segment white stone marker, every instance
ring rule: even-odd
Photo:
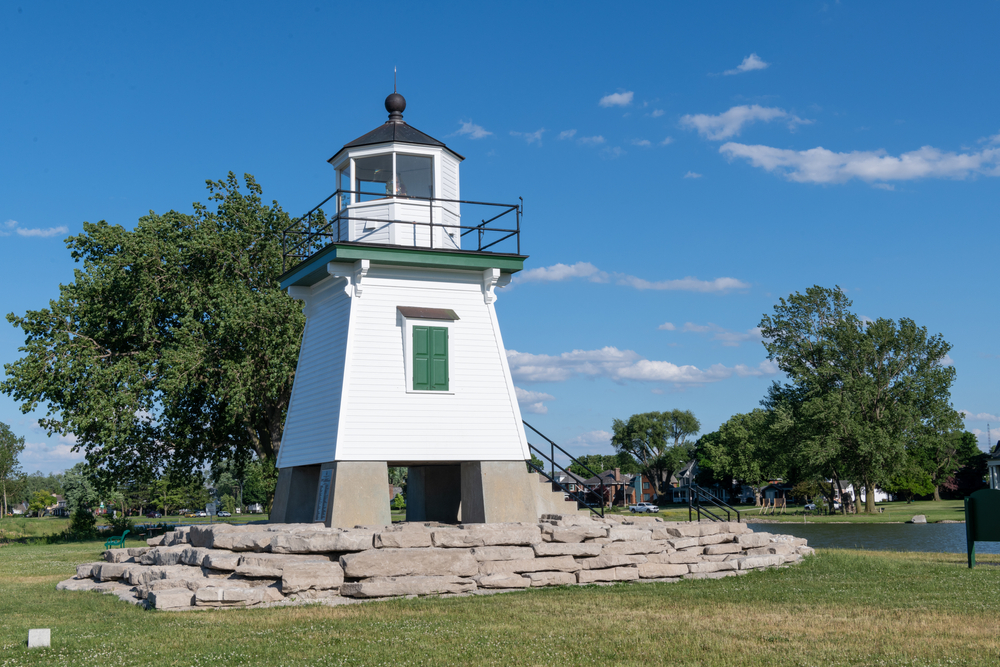
[[[50,629],[30,629],[28,637],[28,648],[33,648],[50,647],[51,643],[50,636]]]

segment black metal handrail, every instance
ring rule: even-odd
[[[693,520],[693,516],[696,512],[699,522],[704,514],[713,521],[723,521],[723,519],[708,507],[702,507],[702,497],[714,506],[715,511],[724,512],[726,516],[725,521],[731,521],[730,512],[735,513],[737,523],[741,521],[741,513],[724,501],[717,498],[707,490],[701,487],[693,483],[688,486],[689,521]]]
[[[534,427],[522,420],[523,424],[529,428],[549,443],[550,447],[549,455],[529,442],[529,449],[551,465],[550,473],[529,461],[526,461],[530,467],[556,485],[566,494],[572,497],[578,504],[586,507],[593,513],[602,518],[604,517],[604,503],[605,483],[599,476]],[[572,472],[555,461],[555,453],[557,449],[571,461],[570,465],[577,464],[581,468],[600,480],[598,497],[600,498],[599,509],[594,508],[594,502],[589,498],[595,494],[594,489],[587,489],[583,492],[570,489],[568,484],[559,481],[555,473],[556,467],[565,474],[572,475]]]
[[[520,255],[520,229],[523,212],[523,198],[516,204],[509,204],[440,198],[397,195],[338,189],[307,213],[293,221],[282,233],[282,272],[286,271],[331,243],[346,241],[349,237],[341,223],[375,222],[382,226],[393,224],[413,225],[414,233],[413,246],[417,247],[416,227],[429,227],[428,241],[430,249],[434,249],[434,228],[459,229],[461,238],[475,231],[478,237],[477,251],[482,252],[511,238],[515,239],[516,253]],[[363,217],[365,206],[357,206],[379,200],[395,200],[405,202],[427,203],[428,222]],[[434,207],[441,204],[460,204],[501,208],[501,212],[475,225],[466,225],[434,220]],[[379,199],[345,205],[341,204],[344,195],[371,196]],[[514,228],[490,226],[494,222],[512,213],[514,214]],[[322,207],[335,198],[338,211],[328,219]]]

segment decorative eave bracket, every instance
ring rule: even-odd
[[[499,268],[489,268],[482,271],[482,288],[484,296],[484,303],[489,304],[494,303],[496,299],[495,287],[503,287],[510,283],[513,274],[502,274]]]
[[[363,288],[363,281],[370,267],[370,261],[366,259],[360,259],[353,263],[353,265],[349,270],[342,262],[327,262],[327,271],[329,275],[335,278],[346,278],[346,284],[344,288],[345,292],[348,296],[360,298]]]

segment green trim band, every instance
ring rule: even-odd
[[[482,270],[497,267],[502,273],[511,274],[522,270],[526,256],[502,253],[454,250],[443,250],[355,243],[333,243],[286,272],[280,278],[282,290],[292,286],[312,286],[327,277],[326,263],[334,262],[352,263],[361,259],[368,259],[372,264],[467,270]]]

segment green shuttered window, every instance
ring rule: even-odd
[[[448,327],[413,326],[412,330],[413,342],[413,390],[444,391],[449,391]]]

